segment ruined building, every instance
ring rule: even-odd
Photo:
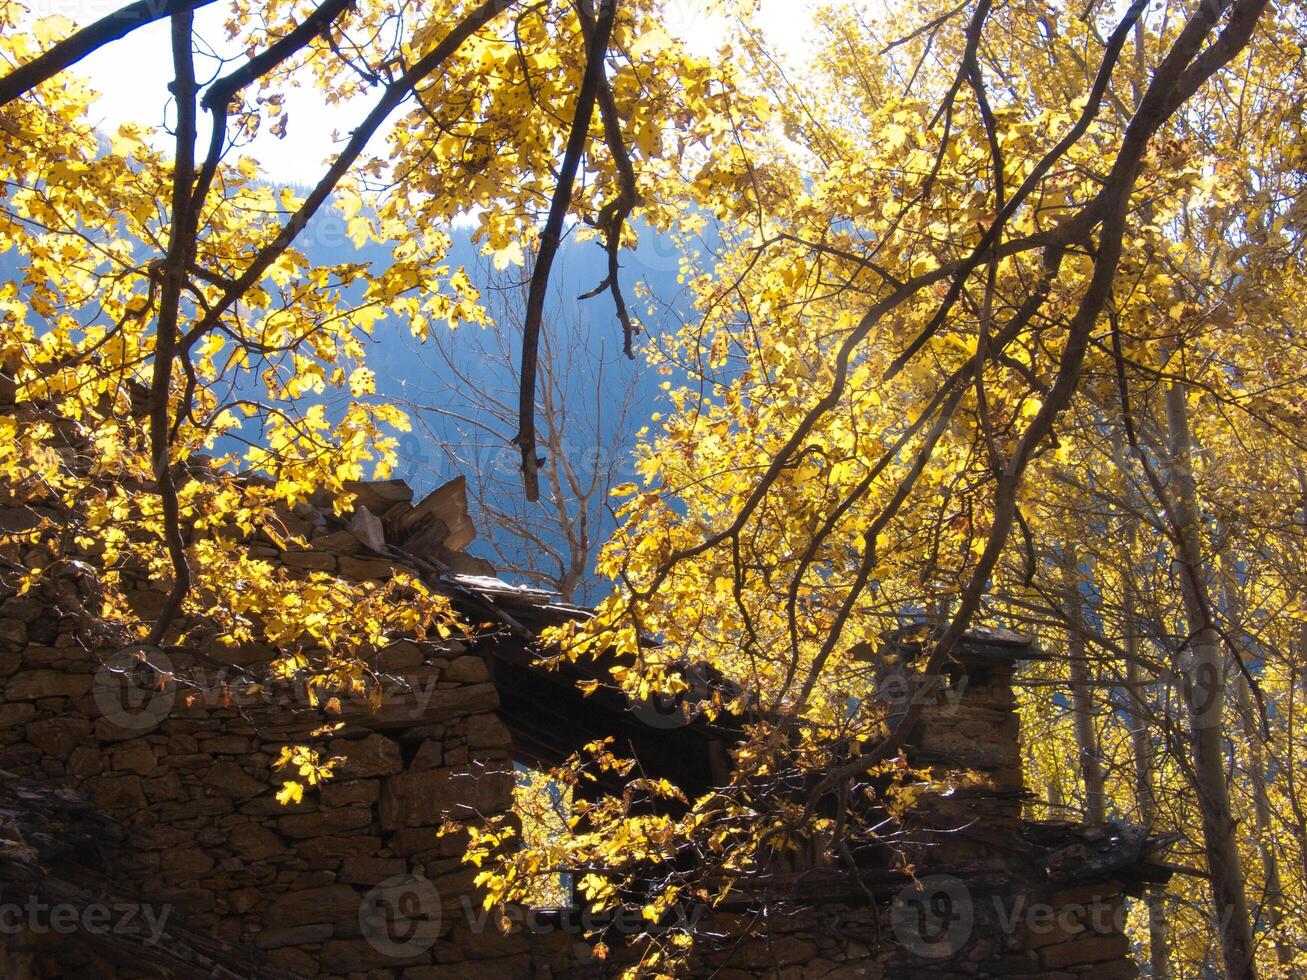
[[[730,732],[704,724],[664,725],[610,693],[583,699],[575,686],[586,666],[548,673],[535,666],[534,638],[544,625],[587,613],[536,591],[508,586],[460,550],[472,537],[459,484],[450,484],[414,506],[409,489],[396,482],[360,486],[360,509],[344,520],[303,506],[294,516],[311,547],[285,551],[264,543],[261,553],[293,570],[326,569],[357,580],[385,580],[397,565],[422,576],[450,596],[467,619],[494,625],[473,643],[397,641],[378,655],[387,686],[380,706],[345,701],[325,750],[346,760],[334,779],[293,807],[278,803],[273,764],[284,745],[304,742],[323,721],[322,709],[261,673],[274,651],[254,645],[218,659],[202,650],[141,659],[96,646],[71,600],[84,585],[73,567],[25,594],[0,593],[0,977],[342,977],[435,980],[615,975],[621,964],[593,959],[581,935],[580,909],[537,910],[517,916],[506,935],[482,908],[458,837],[436,835],[443,817],[465,820],[511,808],[515,766],[546,767],[596,736],[613,735],[634,746],[643,768],[693,790],[723,779],[730,763]],[[1040,655],[1024,638],[1003,632],[974,632],[910,740],[909,758],[946,782],[949,771],[971,771],[969,785],[928,795],[916,812],[924,848],[916,860],[919,885],[891,868],[799,870],[711,913],[710,932],[731,939],[705,948],[697,970],[723,980],[768,976],[801,978],[994,976],[1055,978],[1136,976],[1121,924],[1125,895],[1167,874],[1154,855],[1158,842],[1138,828],[1025,822],[1019,734],[1011,683],[1015,664]],[[15,505],[2,514],[8,531],[32,516]],[[141,581],[136,599],[147,606],[163,596]],[[909,659],[916,648],[904,637],[896,646]]]

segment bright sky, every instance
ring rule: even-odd
[[[154,125],[164,121],[166,86],[171,77],[167,20],[161,20],[137,31],[83,60],[73,70],[86,76],[102,97],[95,108],[97,125],[109,132],[128,119]],[[341,107],[327,107],[315,92],[308,90],[287,96],[289,123],[286,139],[279,140],[264,130],[244,152],[258,160],[274,182],[306,183],[321,173],[321,162],[333,153],[332,130],[344,137],[367,110],[359,105],[356,115]],[[812,0],[761,0],[761,23],[770,40],[783,51],[799,51],[816,2]],[[708,52],[715,49],[723,27],[705,12],[709,0],[666,0],[667,31]],[[225,4],[218,3],[196,11],[197,35],[215,45],[224,40]],[[201,78],[218,67],[216,59],[199,60],[196,69]],[[101,14],[101,4],[91,3],[95,11],[87,21]]]

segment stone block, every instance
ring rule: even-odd
[[[293,838],[305,838],[335,835],[345,831],[367,827],[372,823],[372,808],[363,804],[345,807],[324,809],[314,812],[296,814],[292,813],[278,820],[278,828],[284,834]]]
[[[372,886],[391,877],[406,873],[408,869],[407,862],[401,858],[390,858],[355,856],[346,858],[342,863],[338,877],[342,883]]]
[[[330,553],[317,551],[285,551],[280,557],[280,563],[286,568],[299,571],[312,571],[331,572],[335,570],[337,565],[337,558]]]
[[[237,826],[229,832],[229,845],[241,856],[252,861],[260,861],[265,860],[285,851],[287,845],[279,836],[257,821]]]
[[[338,562],[339,571],[342,577],[355,581],[375,580],[380,581],[388,581],[394,573],[395,567],[393,563],[387,560],[349,556],[341,556]]]
[[[0,731],[11,729],[35,717],[37,713],[36,705],[29,703],[0,703]]]
[[[272,930],[293,928],[316,924],[331,923],[338,919],[357,917],[362,895],[353,888],[340,884],[289,892],[277,897],[263,917],[264,924]]]
[[[331,742],[331,754],[344,756],[346,760],[337,771],[337,778],[350,779],[390,775],[402,772],[403,764],[399,746],[396,742],[380,734],[372,733],[361,739],[336,739]]]
[[[1079,938],[1063,943],[1045,947],[1040,952],[1040,957],[1044,966],[1051,969],[1058,969],[1083,964],[1090,964],[1121,958],[1128,954],[1128,942],[1123,935],[1100,935],[1092,933],[1086,933],[1083,938]]]
[[[467,744],[470,750],[507,748],[511,746],[512,740],[511,733],[496,714],[478,714],[467,719]]]
[[[311,542],[311,547],[316,551],[332,552],[338,555],[352,555],[357,553],[360,547],[360,541],[354,534],[347,530],[342,530],[323,534],[314,537]]]
[[[319,942],[330,938],[334,932],[331,924],[313,924],[265,931],[257,934],[254,941],[258,948],[268,950],[301,945],[311,942]]]
[[[65,758],[85,739],[89,737],[92,730],[91,722],[83,717],[66,715],[58,717],[39,720],[28,725],[26,731],[28,741],[39,748],[43,753],[60,758]]]
[[[440,767],[443,760],[442,743],[434,739],[429,739],[422,742],[409,765],[409,771],[427,770]]]
[[[295,853],[307,859],[316,860],[339,860],[347,857],[373,855],[381,849],[382,842],[380,837],[365,835],[331,835],[299,841],[294,846]]]
[[[480,656],[468,655],[459,657],[451,662],[449,666],[441,673],[441,680],[472,684],[485,682],[490,680],[489,671],[484,660]]]
[[[339,781],[332,779],[323,784],[321,788],[322,803],[324,807],[335,807],[358,803],[372,804],[379,800],[380,792],[380,784],[378,780],[361,780]]]
[[[157,768],[157,761],[153,747],[144,737],[121,742],[113,748],[110,761],[111,768],[117,771],[133,772],[142,775],[148,775]]]
[[[100,776],[92,782],[94,796],[97,804],[106,809],[144,809],[148,803],[143,793],[140,777],[136,775]]]
[[[223,760],[214,763],[205,775],[204,783],[209,793],[233,798],[239,800],[247,800],[270,790],[270,783],[255,778],[246,772],[244,768],[234,761]]]
[[[89,674],[77,674],[51,670],[33,670],[16,673],[12,676],[5,688],[5,701],[30,701],[51,697],[81,697],[90,691],[93,677]]]
[[[380,817],[383,830],[439,824],[445,814],[457,819],[471,817],[474,813],[487,814],[501,812],[510,806],[514,780],[512,773],[507,771],[465,771],[446,769],[434,769],[407,773],[388,778],[383,788],[380,807]]]
[[[379,948],[363,938],[351,939],[333,939],[324,944],[320,954],[320,963],[327,973],[336,975],[361,974],[370,970],[389,970],[408,965],[431,962],[431,951],[425,951],[406,957],[394,955],[396,950],[383,944]]]

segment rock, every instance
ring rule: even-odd
[[[164,855],[163,868],[165,873],[171,876],[179,876],[191,881],[195,880],[211,871],[215,865],[213,858],[197,847],[172,850]]]
[[[378,553],[384,553],[386,544],[384,530],[381,520],[377,517],[365,506],[359,506],[355,511],[348,527],[350,533],[360,542],[372,551]]]
[[[441,766],[443,757],[443,748],[440,741],[433,739],[424,740],[409,765],[410,771],[415,771],[433,769]]]
[[[61,758],[67,757],[92,731],[92,725],[87,719],[75,716],[62,716],[33,722],[26,727],[27,740],[49,755]]]
[[[469,515],[466,478],[460,475],[432,491],[421,502],[392,522],[396,539],[403,541],[434,522],[443,525],[446,532],[441,542],[452,551],[460,551],[475,538],[476,532]]]
[[[396,774],[404,770],[399,746],[396,742],[377,733],[371,733],[362,739],[336,739],[331,742],[331,754],[344,756],[346,760],[335,772],[338,779],[354,779]]]
[[[121,776],[106,776],[95,779],[92,783],[96,802],[105,809],[128,808],[135,810],[144,809],[148,804],[143,792],[139,775],[123,775]]]
[[[292,838],[306,838],[338,834],[342,832],[369,826],[372,821],[372,808],[363,804],[345,807],[328,809],[309,813],[292,813],[278,820],[278,827],[281,832]]]
[[[1079,964],[1086,964],[1115,959],[1126,956],[1129,948],[1126,938],[1122,935],[1097,935],[1089,934],[1085,937],[1068,942],[1046,947],[1040,953],[1044,966],[1053,969]]]
[[[269,951],[268,958],[272,963],[296,977],[312,978],[320,974],[319,964],[314,956],[293,946]]]
[[[264,931],[255,936],[255,944],[258,948],[268,950],[276,949],[329,939],[334,932],[332,924],[316,924]]]
[[[122,742],[113,749],[110,764],[113,769],[147,775],[155,770],[157,762],[152,746],[143,737]]]
[[[357,916],[362,896],[351,887],[343,885],[331,885],[325,887],[305,889],[289,892],[276,898],[263,918],[265,925],[272,930],[283,929],[332,922]]]
[[[349,530],[342,530],[316,537],[310,542],[313,550],[321,552],[329,552],[339,555],[352,555],[357,553],[361,545],[360,539]]]
[[[247,888],[232,892],[229,896],[229,900],[232,910],[238,913],[245,913],[257,906],[261,898],[261,894],[257,889]]]
[[[5,700],[14,701],[35,700],[48,697],[81,697],[91,689],[92,678],[91,674],[76,674],[50,670],[33,670],[19,673],[12,676],[5,688]]]
[[[211,793],[232,797],[241,800],[246,800],[259,795],[270,789],[269,783],[255,778],[249,774],[236,762],[228,760],[214,762],[204,779],[204,783]]]
[[[398,951],[382,944],[380,949],[365,939],[333,939],[325,943],[319,957],[322,968],[329,974],[336,975],[357,974],[361,975],[366,971],[378,968],[390,969],[410,964],[431,963],[431,953],[427,951],[403,958],[394,954]]]
[[[96,775],[102,771],[103,759],[98,747],[83,745],[75,748],[68,760],[67,768],[68,774],[82,777]]]
[[[510,732],[497,715],[491,714],[480,714],[467,719],[467,745],[471,750],[509,748],[512,743],[512,737]]]
[[[403,980],[483,980],[491,963],[484,961],[467,961],[455,963],[416,966],[405,969],[402,975]],[[521,955],[493,960],[493,972],[496,977],[511,978],[531,976],[531,961],[528,955]]]
[[[8,730],[14,728],[35,716],[37,712],[35,705],[26,703],[0,703],[0,730]]]
[[[229,837],[230,846],[240,855],[250,861],[261,861],[286,851],[286,845],[280,837],[260,823],[252,822],[239,825],[231,830]]]
[[[218,735],[211,737],[204,738],[199,747],[201,751],[211,754],[221,754],[244,755],[252,750],[252,742],[247,738],[231,735]]]
[[[394,479],[378,481],[346,481],[345,489],[354,495],[354,508],[356,513],[360,507],[365,507],[375,514],[383,513],[398,503],[411,504],[413,497],[413,490],[402,480]]]
[[[322,785],[321,794],[323,805],[329,807],[341,806],[357,803],[374,803],[378,801],[380,793],[380,783],[376,780],[362,780],[340,781],[332,779]]]
[[[383,581],[389,580],[395,572],[395,567],[392,562],[384,560],[346,556],[342,556],[338,561],[339,572],[345,578],[356,581],[372,580]]]
[[[408,872],[407,862],[401,858],[361,857],[349,857],[343,861],[339,874],[340,882],[350,884],[375,885],[388,878]]]
[[[167,800],[181,800],[188,799],[186,789],[177,773],[170,770],[156,770],[156,772],[162,771],[163,775],[148,779],[143,782],[143,789],[148,799],[152,802]]]
[[[462,683],[480,683],[490,680],[490,674],[485,662],[480,656],[461,656],[454,660],[441,674],[441,680]]]
[[[307,859],[316,860],[338,860],[350,857],[372,855],[381,849],[382,839],[376,836],[358,835],[348,836],[327,836],[309,839],[294,844],[295,853]]]
[[[401,774],[387,779],[383,788],[379,811],[383,830],[439,824],[446,813],[455,819],[468,817],[476,813],[487,815],[503,811],[510,806],[514,781],[512,773],[507,771],[470,772],[447,769],[436,769]]]
[[[18,620],[26,624],[33,622],[48,611],[48,606],[33,593],[22,596],[12,596],[0,603],[0,612],[5,618]]]
[[[27,641],[28,635],[27,626],[22,620],[3,618],[0,622],[0,646],[5,646],[16,649],[23,647]]]
[[[421,647],[409,640],[399,640],[392,643],[379,652],[377,659],[378,667],[382,672],[400,672],[417,667],[424,663],[426,658]]]
[[[442,842],[454,835],[439,838],[436,827],[399,828],[389,839],[389,846],[392,851],[409,857],[429,857],[439,855]],[[460,832],[458,836],[463,838],[463,845],[460,849],[460,854],[466,850],[466,835]]]
[[[452,688],[432,690],[429,685],[422,685],[403,695],[395,694],[387,698],[381,707],[374,711],[346,706],[341,715],[346,718],[355,717],[361,722],[379,729],[407,729],[410,735],[416,735],[415,729],[420,725],[493,711],[499,707],[498,691],[493,684],[485,683]]]
[[[329,553],[314,551],[286,551],[281,554],[280,559],[282,565],[292,570],[330,572],[335,570],[337,562],[336,557]]]

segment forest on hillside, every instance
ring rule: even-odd
[[[793,0],[141,0],[120,6],[0,0],[0,463],[6,503],[53,500],[75,518],[0,529],[0,592],[22,596],[96,544],[97,621],[143,648],[184,647],[198,618],[260,630],[323,699],[376,684],[374,652],[387,637],[476,631],[422,581],[397,581],[371,595],[330,572],[289,577],[231,542],[254,531],[295,542],[278,515],[307,502],[347,514],[360,482],[401,476],[421,493],[465,475],[482,555],[507,579],[594,609],[544,632],[545,661],[599,665],[598,686],[638,701],[685,698],[689,664],[716,678],[695,711],[740,724],[725,779],[700,795],[642,773],[618,741],[596,742],[537,777],[549,832],[522,832],[518,815],[488,817],[466,848],[488,908],[530,902],[564,873],[592,909],[634,907],[655,924],[688,899],[715,907],[790,853],[842,868],[863,847],[896,847],[881,818],[912,806],[921,779],[905,759],[919,706],[887,715],[871,692],[880,636],[924,623],[925,650],[907,669],[927,678],[952,668],[974,626],[1019,631],[1046,653],[1015,675],[1030,819],[1135,824],[1167,838],[1170,879],[1129,902],[1130,957],[1146,977],[1307,977],[1307,8],[1294,0],[856,0],[822,3]],[[694,921],[646,934],[634,976],[684,974],[702,937]],[[159,78],[108,117],[96,89],[107,64],[131,73],[143,50]],[[125,554],[145,563],[167,598],[144,619],[124,598],[117,571]],[[334,768],[306,747],[280,798],[311,796]],[[313,132],[326,155],[301,151],[292,180],[259,162]],[[588,938],[601,957],[632,937],[601,928]],[[551,818],[561,796],[603,786]]]

